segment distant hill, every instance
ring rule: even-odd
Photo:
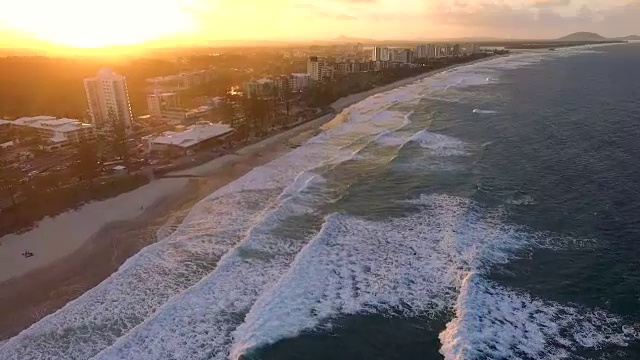
[[[556,40],[561,41],[604,41],[608,39],[598,34],[590,32],[576,32],[563,37],[562,37]]]
[[[632,35],[628,36],[616,38],[616,40],[623,40],[627,41],[632,40],[640,40],[640,36],[636,35]]]

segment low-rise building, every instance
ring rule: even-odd
[[[147,142],[149,152],[157,155],[166,156],[183,156],[192,154],[199,151],[204,151],[214,149],[224,144],[227,138],[233,134],[234,130],[231,126],[223,124],[213,124],[204,122],[184,128],[182,131],[174,131],[166,132],[158,136],[149,136],[143,139]]]
[[[82,141],[95,139],[95,129],[93,125],[84,123],[78,120],[65,118],[59,119],[52,116],[37,116],[35,117],[24,117],[11,122],[13,129],[15,129],[16,137],[21,140],[36,139],[42,142],[45,149],[51,151],[66,148]]]
[[[200,107],[191,109],[179,108],[168,108],[163,110],[159,118],[161,121],[169,125],[175,126],[180,125],[187,125],[195,123],[199,121],[210,121],[212,114],[212,106],[200,106]]]
[[[147,100],[149,116],[150,115],[157,118],[161,117],[164,110],[170,109],[181,108],[182,104],[180,98],[178,94],[174,92],[169,92],[165,93],[159,93],[151,94],[147,95]]]
[[[309,74],[303,73],[293,73],[289,75],[289,86],[292,92],[299,92],[309,87],[311,82],[311,78]]]

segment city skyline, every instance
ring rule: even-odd
[[[204,46],[217,41],[245,41],[250,40],[295,41],[328,40],[342,35],[377,40],[408,40],[471,37],[488,37],[522,39],[555,38],[577,31],[593,31],[608,37],[626,36],[637,33],[636,19],[640,16],[640,0],[601,1],[597,0],[488,0],[466,1],[407,0],[400,6],[393,0],[324,0],[311,3],[303,0],[279,0],[269,1],[247,0],[238,1],[222,0],[176,0],[157,2],[146,0],[115,0],[108,3],[100,1],[61,0],[54,3],[41,0],[24,0],[5,7],[0,15],[0,47],[10,48],[61,49],[67,48],[94,49],[112,46],[169,46],[173,45]]]

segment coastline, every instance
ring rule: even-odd
[[[60,231],[56,234],[46,230],[48,225],[41,223],[33,230],[10,239],[12,247],[0,246],[0,260],[9,249],[11,254],[26,262],[35,258],[25,259],[19,254],[25,249],[15,244],[24,240],[59,249],[56,253],[26,267],[19,267],[11,277],[0,263],[0,340],[9,338],[56,310],[98,284],[118,269],[123,262],[143,248],[157,241],[158,232],[168,235],[174,225],[180,224],[194,205],[217,189],[239,178],[254,168],[265,164],[290,151],[293,146],[301,145],[316,135],[322,126],[348,107],[374,95],[404,86],[451,69],[497,58],[492,56],[431,71],[363,92],[344,97],[330,105],[335,112],[307,122],[241,149],[234,154],[226,155],[196,167],[170,173],[171,178],[158,180],[144,186],[150,186],[162,181],[171,181],[171,191],[158,191],[146,198],[144,208],[139,210],[139,201],[132,201],[134,191],[109,200],[88,204],[78,209],[44,221],[56,223]],[[63,246],[59,244],[45,244],[42,235],[46,234],[50,237],[60,236],[74,227],[74,223],[85,226],[84,231],[77,234]],[[110,208],[110,217],[92,218],[86,209],[92,206],[104,210]],[[136,203],[134,210],[130,204],[129,211],[121,211],[123,203]],[[44,255],[32,246],[26,249],[35,253],[35,257]],[[70,218],[65,221],[57,221],[59,217]],[[103,204],[113,200],[109,207]],[[4,236],[0,241],[7,242]]]

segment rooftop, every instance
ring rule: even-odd
[[[79,120],[66,118],[58,119],[52,116],[37,116],[33,117],[25,117],[18,119],[13,122],[14,125],[34,127],[34,128],[47,129],[53,130],[57,132],[69,132],[77,130],[84,127],[91,127],[92,125],[83,123]]]
[[[180,132],[165,132],[163,135],[151,140],[152,143],[161,144],[172,145],[187,148],[209,139],[212,139],[235,131],[229,125],[219,124],[208,124],[194,125],[187,128],[187,130]]]
[[[86,80],[105,79],[123,79],[124,77],[116,73],[110,68],[103,68],[98,72],[97,77],[84,79]]]

